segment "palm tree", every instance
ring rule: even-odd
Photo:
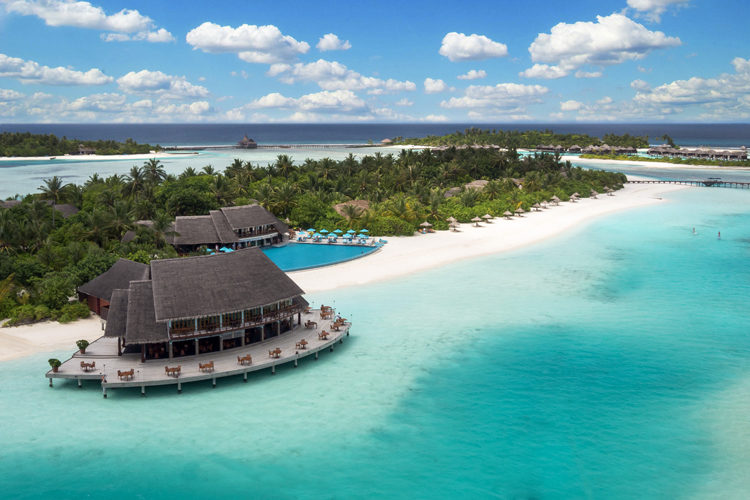
[[[133,227],[133,216],[129,204],[123,201],[116,201],[109,212],[108,228],[112,230],[117,237],[121,237],[125,232]]]
[[[360,207],[350,203],[347,203],[341,207],[342,214],[348,221],[348,226],[350,227],[352,226],[352,222],[359,218],[362,215],[363,211]]]
[[[172,218],[164,211],[158,211],[153,220],[153,224],[151,227],[154,233],[155,241],[157,248],[162,248],[165,244],[168,237],[179,236],[179,235],[174,229]]]
[[[152,184],[157,184],[166,178],[166,171],[165,169],[159,160],[153,158],[148,160],[144,163],[143,167],[145,174],[146,181]]]
[[[204,166],[202,169],[203,174],[206,175],[213,176],[217,174],[217,172],[213,166],[209,164],[209,165]]]
[[[179,176],[180,179],[186,179],[184,178],[194,177],[198,175],[197,171],[192,167],[187,167]]]
[[[292,183],[286,182],[282,184],[275,190],[274,197],[276,201],[276,205],[284,217],[288,216],[289,210],[295,205],[295,198],[297,191],[297,186]]]
[[[490,180],[485,186],[483,192],[489,200],[495,200],[502,192],[502,187],[499,182],[495,180]]]
[[[289,174],[293,168],[293,162],[289,156],[284,154],[277,156],[275,167],[280,175],[286,178],[290,175]]]
[[[44,184],[38,188],[42,193],[41,198],[52,201],[53,210],[52,211],[52,225],[55,226],[55,210],[54,206],[57,205],[64,192],[65,185],[59,177],[53,176],[52,178],[43,180]]]
[[[143,167],[133,166],[130,171],[128,177],[128,181],[125,187],[125,193],[132,198],[137,198],[138,196],[143,190],[146,183],[146,177]]]

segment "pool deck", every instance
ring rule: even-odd
[[[179,393],[184,383],[212,380],[214,388],[218,378],[240,375],[247,381],[247,373],[268,369],[274,374],[277,366],[292,362],[296,368],[299,359],[312,356],[317,360],[319,351],[327,349],[333,351],[336,343],[342,343],[344,337],[348,336],[351,325],[349,321],[337,331],[333,327],[333,320],[320,320],[319,311],[315,310],[303,315],[303,323],[280,335],[266,340],[241,347],[199,355],[142,361],[139,353],[117,355],[117,339],[102,337],[91,343],[84,354],[77,352],[60,366],[57,372],[50,370],[45,374],[52,387],[54,378],[78,380],[79,388],[83,380],[100,380],[103,397],[107,398],[107,389],[140,387],[143,396],[147,386],[176,385]],[[178,377],[168,376],[165,372],[165,366],[174,367],[182,367]],[[81,362],[96,362],[96,369],[88,372],[82,371]],[[214,370],[210,372],[200,371],[198,364],[214,362]],[[134,370],[133,377],[125,380],[118,377],[118,370],[127,371]],[[252,356],[251,365],[240,365],[237,357]],[[303,324],[307,320],[317,321],[317,328],[306,328]],[[278,358],[270,357],[269,350],[282,349]],[[318,334],[324,330],[329,332],[328,339],[319,339]],[[308,345],[303,349],[297,348],[297,343],[304,339]]]

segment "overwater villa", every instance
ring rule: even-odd
[[[276,365],[296,360],[328,348],[348,334],[350,324],[328,307],[312,312],[298,285],[257,248],[247,248],[226,254],[157,260],[152,261],[147,270],[123,287],[112,290],[108,302],[108,313],[103,336],[62,364],[57,371],[52,370],[47,373],[51,385],[53,378],[86,379],[100,380],[105,396],[107,387],[140,386],[143,393],[148,385],[178,384],[178,390],[184,382],[209,379],[238,374],[269,368],[274,372]],[[109,287],[118,286],[123,277],[143,271],[129,261],[121,260],[111,269],[85,286],[93,296],[106,294]]]
[[[221,245],[234,249],[252,246],[266,246],[282,243],[288,239],[289,227],[261,205],[253,204],[233,207],[225,207],[218,210],[211,210],[209,215],[197,216],[177,216],[174,225],[174,236],[170,237],[170,241],[180,253],[194,251],[202,246],[218,249]]]
[[[255,149],[258,147],[257,142],[245,135],[242,140],[241,140],[237,143],[237,147],[239,148],[246,149]]]
[[[696,148],[675,148],[666,144],[652,147],[646,152],[651,156],[660,156],[674,158],[724,160],[743,161],[748,159],[747,150],[744,146],[738,150],[716,150],[704,147]]]

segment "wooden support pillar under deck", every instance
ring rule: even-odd
[[[122,346],[121,337],[118,337],[118,352],[118,356],[122,356]]]

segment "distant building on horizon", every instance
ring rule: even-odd
[[[238,148],[247,149],[256,149],[258,146],[256,142],[245,134],[245,135],[242,140],[240,140],[237,144]]]

